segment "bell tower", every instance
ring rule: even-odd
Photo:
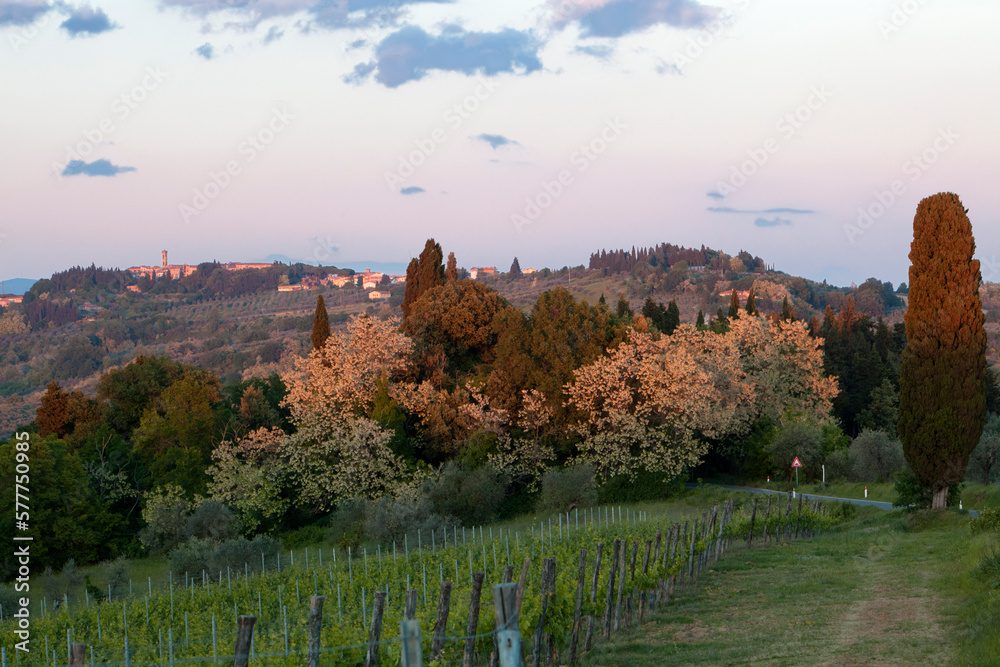
[[[168,266],[168,255],[167,250],[162,250],[161,253],[162,263],[162,267],[165,268]]]

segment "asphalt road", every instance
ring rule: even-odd
[[[888,502],[860,499],[856,499],[835,497],[813,494],[801,494],[806,500],[811,499],[815,499],[827,501],[840,501],[858,505],[871,506],[890,511],[894,509],[892,503]],[[709,484],[709,485],[735,491],[764,494],[787,495],[787,492],[749,487],[731,485],[715,484]],[[689,488],[696,488],[698,485],[694,483],[689,483],[685,485]],[[974,517],[978,517],[978,512],[970,510],[969,514]]]

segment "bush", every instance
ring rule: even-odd
[[[119,556],[116,560],[103,562],[102,567],[105,580],[105,587],[110,586],[113,597],[119,597],[128,593],[130,584],[129,566],[127,561],[123,556]]]
[[[857,508],[854,504],[847,502],[841,502],[834,505],[831,510],[830,515],[834,522],[838,523],[851,520],[856,517],[858,512]]]
[[[248,540],[243,536],[223,541],[216,546],[208,562],[211,571],[244,570],[247,564],[251,570],[261,567],[262,555],[266,564],[274,564],[280,547],[278,541],[270,536],[258,535],[252,540]]]
[[[542,479],[542,487],[538,505],[539,509],[551,509],[565,512],[574,507],[589,507],[596,503],[598,496],[593,467],[585,464],[562,468],[551,469],[545,473]]]
[[[442,467],[438,475],[425,481],[422,487],[422,493],[430,502],[430,512],[445,517],[454,517],[463,525],[479,525],[491,522],[496,518],[498,507],[504,497],[506,486],[499,472],[491,465],[474,468],[450,461]]]
[[[815,479],[820,471],[820,463],[823,458],[823,432],[819,426],[810,422],[793,421],[782,426],[775,434],[771,442],[766,448],[770,456],[773,470],[778,471],[776,477],[785,474],[790,476],[794,474],[791,465],[796,456],[803,465],[802,473],[806,479]]]
[[[187,524],[187,519],[191,512],[193,503],[186,499],[184,490],[178,486],[169,484],[151,491],[144,496],[145,505],[142,511],[142,517],[146,525],[139,531],[139,538],[146,547],[156,554],[168,552],[185,539],[185,531]]]
[[[330,515],[329,523],[330,527],[329,531],[330,539],[338,546],[343,549],[359,547],[364,537],[364,525],[368,502],[356,499],[342,501]]]
[[[978,517],[973,518],[970,522],[970,529],[972,533],[989,532],[1000,532],[1000,509],[991,509],[980,510]]]
[[[178,573],[186,572],[193,576],[207,570],[211,570],[211,562],[214,555],[215,547],[208,539],[194,537],[178,546],[170,555],[170,562],[171,570]]]
[[[236,518],[226,506],[215,500],[204,500],[188,518],[185,529],[185,534],[188,539],[194,537],[206,539],[216,543],[236,537],[238,523]]]
[[[910,510],[917,510],[930,508],[933,498],[933,490],[922,484],[907,465],[895,475],[894,487],[897,497],[893,502],[893,507],[901,507]],[[948,506],[958,506],[961,495],[962,483],[950,484],[947,502]]]
[[[851,469],[849,451],[844,449],[834,451],[827,456],[824,462],[826,474],[826,480],[829,482],[839,480],[847,479]]]
[[[851,474],[854,482],[886,482],[906,465],[901,444],[899,440],[882,431],[865,429],[851,442],[850,451]]]
[[[623,475],[611,477],[598,487],[598,502],[602,504],[620,502],[636,502],[663,499],[679,495],[683,489],[688,478],[686,474],[671,478],[661,473],[639,471],[633,476]]]
[[[443,516],[434,512],[430,501],[425,495],[399,498],[385,497],[369,505],[365,514],[364,527],[364,535],[370,541],[388,543],[393,541],[402,542],[405,535],[423,531],[440,530],[445,527],[452,528],[459,524],[459,520],[451,516]]]

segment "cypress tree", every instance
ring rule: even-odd
[[[735,287],[732,291],[730,304],[728,314],[728,318],[736,318],[739,316],[740,306],[739,298]]]
[[[617,318],[625,320],[631,320],[633,316],[633,311],[631,310],[629,302],[625,298],[623,294],[621,294],[617,303],[616,310]]]
[[[696,323],[696,327],[700,330],[705,328],[705,320],[704,315],[702,310],[699,310]]]
[[[898,429],[906,459],[919,481],[933,491],[933,508],[946,507],[949,487],[964,477],[970,455],[981,437],[985,419],[986,367],[986,335],[979,291],[981,277],[979,260],[973,259],[975,244],[967,212],[956,194],[940,193],[920,201],[914,220],[914,236],[909,257],[911,261],[909,299],[905,320],[907,343],[902,354]]]
[[[751,285],[748,295],[745,308],[747,313],[751,315],[757,315],[758,313],[755,301],[755,296],[753,287]]]
[[[784,321],[794,321],[797,319],[788,297],[785,297],[783,301],[781,319]]]
[[[411,309],[417,298],[417,294],[419,289],[417,284],[418,268],[417,258],[413,258],[407,266],[404,299],[402,305],[403,316],[404,320],[409,316]]]
[[[666,310],[665,321],[665,331],[668,335],[673,333],[673,331],[680,325],[680,315],[678,307],[675,300],[671,300]]]
[[[517,257],[514,257],[512,264],[508,273],[510,278],[517,278],[522,276],[522,271],[519,264]]]
[[[455,282],[458,278],[456,258],[454,252],[449,252],[445,274],[447,282]]]
[[[330,336],[330,329],[328,315],[323,296],[318,295],[311,335],[312,349],[321,349]]]

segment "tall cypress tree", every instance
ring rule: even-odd
[[[979,260],[973,259],[975,244],[967,212],[956,194],[940,193],[920,201],[914,220],[914,236],[909,257],[911,261],[909,303],[905,318],[907,344],[902,353],[898,430],[906,459],[919,480],[934,492],[932,508],[946,507],[949,486],[963,479],[971,453],[979,441],[985,421],[986,337],[979,290],[981,277]]]
[[[405,320],[409,315],[413,305],[416,301],[417,295],[419,289],[417,285],[418,267],[417,258],[412,258],[407,267],[405,284],[404,299],[402,305],[403,316]]]
[[[756,301],[753,287],[751,285],[748,295],[745,308],[747,313],[751,315],[756,315],[758,314],[756,305]]]
[[[457,262],[454,252],[450,252],[448,256],[445,274],[447,282],[453,282],[458,279]]]
[[[667,307],[665,315],[665,333],[670,334],[680,325],[680,315],[678,307],[675,300],[671,300]]]
[[[522,271],[519,264],[517,257],[514,257],[511,267],[509,271],[509,277],[513,278],[517,278],[522,276]]]
[[[417,259],[412,259],[408,266],[404,300],[402,305],[404,320],[408,317],[415,303],[423,293],[436,286],[445,284],[446,277],[445,268],[442,263],[443,259],[443,252],[440,245],[431,238],[426,241],[424,249]]]
[[[328,315],[323,296],[318,295],[311,335],[312,349],[321,349],[330,336],[330,329]]]
[[[700,330],[705,329],[705,320],[704,315],[702,310],[699,310],[696,322],[696,327]]]
[[[740,308],[740,304],[738,295],[735,287],[732,291],[731,299],[728,314],[728,318],[735,318],[739,316]]]

